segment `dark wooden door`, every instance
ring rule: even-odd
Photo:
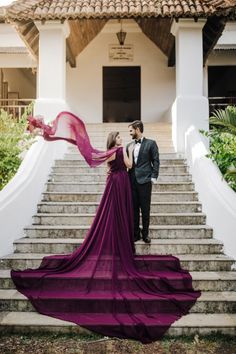
[[[141,94],[140,83],[140,67],[123,67],[103,67],[103,122],[130,122],[134,120],[141,119],[141,105],[140,98]]]

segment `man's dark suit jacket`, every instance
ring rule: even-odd
[[[151,178],[157,178],[159,174],[159,164],[160,166],[158,146],[155,141],[144,137],[140,147],[137,163],[136,165],[133,157],[133,165],[129,172],[131,179],[135,176],[138,183],[143,184],[151,181]],[[127,154],[128,152],[128,148],[132,142],[127,145]]]

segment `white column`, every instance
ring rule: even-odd
[[[66,102],[66,39],[69,34],[69,27],[67,22],[62,24],[60,21],[48,21],[43,24],[39,21],[34,22],[39,30],[39,59],[38,68],[37,99],[35,105],[35,114],[39,114],[44,116],[46,121],[52,120],[60,111],[68,109]]]
[[[198,128],[208,130],[208,116],[209,112],[208,103],[208,99],[203,94],[203,54],[202,29],[205,23],[205,20],[199,20],[195,23],[193,19],[181,19],[177,22],[173,22],[171,32],[175,37],[176,51],[176,98],[172,107],[172,135],[175,148],[177,152],[185,152],[185,133],[189,126],[194,125]]]

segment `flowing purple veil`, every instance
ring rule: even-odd
[[[113,148],[107,151],[101,151],[96,149],[92,147],[84,122],[77,116],[70,112],[62,111],[56,117],[50,124],[45,124],[42,117],[37,117],[29,116],[28,119],[29,124],[27,129],[31,132],[33,132],[35,128],[40,128],[42,131],[42,135],[45,140],[49,141],[60,140],[64,140],[77,146],[80,152],[90,167],[95,167],[103,163],[116,152],[117,148]]]

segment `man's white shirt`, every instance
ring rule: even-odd
[[[142,141],[143,141],[143,136],[141,139],[141,143],[137,142],[139,143],[135,143],[134,152],[134,159],[136,165],[137,163],[138,157]]]

